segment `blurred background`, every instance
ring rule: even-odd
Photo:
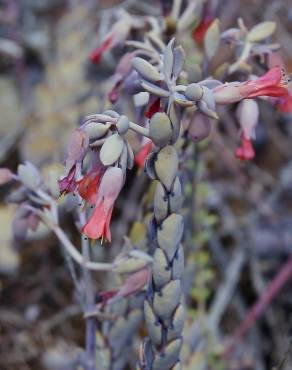
[[[194,212],[189,219],[185,240],[188,255],[186,281],[190,322],[206,320],[212,314],[214,330],[219,332],[223,343],[234,334],[250,308],[259,298],[290,258],[292,251],[292,133],[291,108],[281,112],[266,102],[260,102],[260,123],[257,128],[256,159],[248,163],[240,163],[233,155],[238,140],[237,125],[233,112],[222,111],[220,122],[213,127],[210,138],[200,144],[182,174],[185,180],[186,205],[192,204]],[[153,0],[143,2],[138,0],[113,1],[41,0],[0,0],[0,166],[16,170],[18,163],[27,159],[40,168],[45,177],[62,174],[68,136],[87,114],[99,112],[110,106],[107,97],[113,83],[111,79],[118,60],[125,52],[124,47],[105,54],[98,65],[92,65],[88,57],[109,29],[114,15],[121,8],[135,14],[145,14],[161,17],[161,2]],[[84,340],[84,324],[72,281],[56,238],[42,225],[23,242],[14,242],[11,230],[15,207],[5,201],[10,187],[2,186],[0,193],[0,370],[22,370],[63,369],[62,358],[74,356],[77,347],[82,347]],[[227,366],[214,360],[217,348],[209,337],[212,349],[207,369],[268,370],[285,360],[283,366],[274,369],[292,370],[292,355],[289,351],[292,323],[292,266],[288,267],[282,289],[275,288],[274,300],[262,304],[262,314],[252,325],[252,329],[238,344]],[[249,28],[262,20],[272,20],[278,24],[274,39],[280,45],[287,72],[292,70],[292,2],[288,0],[213,0],[222,30],[236,26],[238,17],[242,17]],[[105,251],[105,257],[111,259],[122,242],[123,236],[130,232],[135,240],[140,240],[145,230],[144,222],[136,222],[133,232],[131,224],[144,213],[149,211],[145,197],[149,184],[144,175],[137,168],[128,177],[126,186],[118,203],[113,225],[114,245],[111,252]],[[62,226],[74,241],[79,244],[68,201],[62,208]],[[200,49],[185,37],[181,40],[191,61],[200,61]],[[133,107],[128,98],[121,96],[114,107],[133,118]],[[192,370],[200,369],[198,359],[192,358]],[[110,286],[97,276],[97,287]],[[137,213],[142,197],[144,210]],[[200,352],[199,346],[189,357]],[[128,369],[134,369],[129,360]],[[133,146],[138,145],[133,137]]]

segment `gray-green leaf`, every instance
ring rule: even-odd
[[[121,154],[124,146],[124,141],[122,137],[118,134],[115,134],[106,139],[106,140],[102,146],[101,148],[100,155],[100,159],[102,163],[106,166],[108,166],[112,164],[117,161]]]
[[[154,81],[152,82],[157,82],[162,80],[162,76],[159,72],[157,68],[153,66],[148,62],[142,58],[138,57],[136,57],[132,59],[132,64],[134,68],[141,76],[147,80]]]
[[[207,58],[209,60],[213,58],[217,51],[220,43],[220,37],[219,20],[215,19],[209,27],[205,35],[204,40],[204,46]]]
[[[267,21],[265,22],[260,23],[252,28],[248,33],[247,38],[249,42],[259,42],[270,36],[275,32],[276,28],[276,22]]]

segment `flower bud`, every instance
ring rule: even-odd
[[[192,141],[196,143],[201,141],[206,138],[210,134],[211,126],[211,121],[209,117],[208,117],[204,114],[197,112],[195,112],[191,120],[188,131],[188,134]]]
[[[89,139],[93,139],[95,140],[99,139],[104,136],[107,132],[110,126],[110,124],[104,124],[96,122],[90,122],[85,126],[84,130],[87,134],[89,138]]]
[[[259,114],[259,110],[258,105],[256,101],[251,99],[245,99],[239,103],[236,114],[245,137],[246,138],[248,139],[255,138],[255,128],[258,122]]]
[[[199,101],[203,96],[203,90],[202,86],[201,86],[197,83],[192,83],[187,86],[185,93],[185,95],[189,100],[194,101]]]
[[[100,159],[103,165],[107,166],[111,165],[118,160],[122,152],[124,145],[124,141],[122,137],[118,134],[114,134],[107,138],[106,140],[102,146],[100,152]]]
[[[118,120],[116,126],[119,133],[119,134],[123,135],[128,131],[129,127],[129,120],[127,116],[123,115],[121,115]]]
[[[159,72],[158,69],[145,60],[139,57],[136,57],[132,59],[132,64],[134,69],[145,79],[150,81],[157,82],[162,80],[162,76]]]

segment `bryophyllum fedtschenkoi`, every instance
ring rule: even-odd
[[[101,180],[100,185],[97,192],[97,197],[94,211],[88,221],[83,227],[82,231],[88,238],[93,239],[97,239],[102,238],[111,241],[110,224],[112,214],[113,210],[114,204],[122,188],[124,180],[123,172],[120,168],[116,167],[109,167],[105,172]]]

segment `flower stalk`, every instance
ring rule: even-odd
[[[181,280],[184,264],[184,255],[181,243],[183,232],[183,219],[180,213],[180,206],[182,201],[180,180],[178,176],[178,157],[175,145],[177,137],[172,128],[180,124],[180,115],[174,115],[175,107],[173,103],[166,113],[156,113],[150,121],[150,130],[154,142],[160,143],[150,155],[148,159],[148,174],[153,178],[150,174],[151,161],[153,167],[151,172],[154,173],[157,184],[154,199],[154,212],[151,227],[153,262],[152,275],[149,285],[147,297],[144,304],[144,313],[149,336],[143,343],[140,359],[140,369],[157,369],[164,370],[181,368],[179,355],[182,344],[182,333],[184,321],[184,309],[181,302],[182,292]],[[155,132],[151,128],[159,122],[160,121],[162,127],[167,126],[166,122],[170,124],[169,130]],[[171,125],[171,118],[176,120],[175,125]]]

